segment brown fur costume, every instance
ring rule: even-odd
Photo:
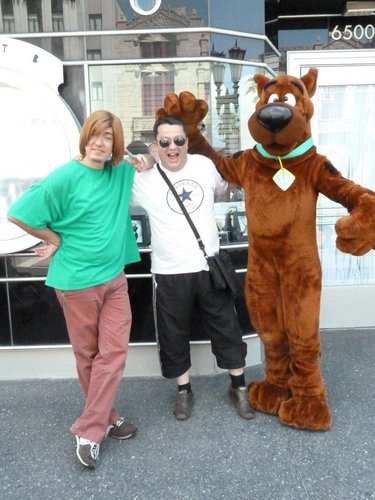
[[[336,225],[338,249],[361,256],[375,246],[375,193],[344,178],[332,165],[327,158],[317,153],[315,147],[309,143],[305,152],[289,159],[284,157],[311,137],[310,120],[313,114],[313,105],[310,99],[316,90],[317,70],[313,68],[300,79],[285,74],[272,79],[260,74],[254,76],[259,98],[255,111],[248,121],[249,133],[263,148],[263,155],[257,147],[245,151],[236,159],[223,156],[214,150],[200,133],[198,125],[208,111],[207,102],[195,98],[190,92],[182,92],[179,96],[170,93],[165,99],[164,107],[158,110],[156,117],[168,114],[182,118],[188,128],[189,152],[202,154],[211,158],[225,179],[243,187],[249,232],[248,268],[245,283],[245,297],[251,320],[264,345],[265,359],[265,379],[249,384],[249,400],[257,410],[277,415],[283,424],[313,430],[325,430],[330,427],[332,418],[320,367],[319,317],[322,280],[316,233],[316,206],[318,194],[322,193],[347,208],[351,214],[340,219]],[[296,177],[291,186],[284,191],[274,183],[273,177],[280,168],[279,157],[283,158],[282,165]],[[274,159],[264,154],[276,155]]]

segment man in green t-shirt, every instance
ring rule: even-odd
[[[46,280],[46,284],[54,288],[64,313],[70,340],[76,360],[78,376],[86,401],[84,411],[71,427],[77,443],[76,453],[81,463],[90,468],[95,468],[101,442],[107,435],[119,439],[131,438],[137,430],[133,423],[126,422],[113,405],[125,365],[132,319],[124,266],[140,259],[129,214],[129,203],[135,171],[133,167],[144,168],[145,156],[132,157],[128,163],[123,161],[124,153],[123,129],[120,119],[108,111],[96,111],[87,118],[81,130],[79,147],[82,161],[73,160],[55,170],[44,179],[34,185],[12,205],[8,213],[8,219],[30,234],[45,242],[34,251],[42,258],[51,258]]]

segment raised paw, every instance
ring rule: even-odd
[[[164,107],[157,110],[156,115],[156,119],[166,115],[171,115],[180,118],[185,124],[188,130],[189,137],[199,132],[199,125],[206,115],[208,111],[208,105],[204,100],[196,98],[191,92],[183,91],[178,95],[174,93],[167,94],[164,100]]]

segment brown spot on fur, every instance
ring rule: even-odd
[[[337,176],[341,175],[339,171],[335,168],[329,160],[326,160],[324,163],[325,168],[333,175],[337,175]]]

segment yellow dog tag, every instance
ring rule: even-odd
[[[285,191],[292,185],[295,179],[295,176],[290,172],[286,169],[284,168],[280,157],[279,158],[280,168],[277,172],[273,177],[273,180],[279,188]]]

